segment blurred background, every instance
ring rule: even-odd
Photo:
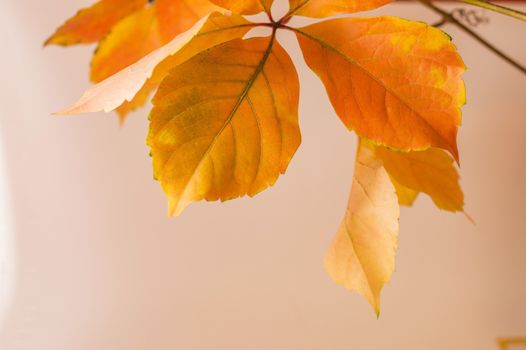
[[[306,67],[294,38],[287,32],[278,36],[297,64],[302,86],[300,108],[303,145],[286,173],[275,186],[255,198],[223,203],[194,203],[180,218],[168,219],[166,201],[159,184],[153,180],[146,140],[148,107],[132,114],[121,129],[113,113],[54,118],[49,114],[73,102],[88,85],[88,68],[93,46],[42,49],[42,43],[58,25],[92,0],[1,0],[0,25],[2,32],[0,103],[0,345],[1,350],[232,349],[276,350],[421,349],[497,349],[496,337],[526,335],[526,155],[526,78],[452,25],[443,27],[453,37],[469,68],[465,77],[469,93],[460,138],[462,184],[466,195],[467,210],[477,223],[473,225],[461,214],[453,215],[436,209],[426,196],[420,197],[414,208],[402,210],[397,270],[383,292],[382,314],[379,321],[363,298],[334,284],[323,270],[323,256],[342,219],[351,183],[356,137],[348,133],[332,110],[320,81]],[[485,11],[490,21],[475,30],[520,61],[526,62],[525,23]],[[439,18],[420,5],[405,3],[391,5],[373,12],[435,22]],[[285,7],[285,0],[277,0],[278,7]]]

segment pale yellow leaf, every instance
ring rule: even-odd
[[[390,279],[395,267],[395,259],[399,226],[399,206],[394,187],[382,163],[375,155],[374,150],[362,143],[357,154],[355,173],[353,179],[351,192],[346,213],[336,237],[325,258],[325,265],[326,269],[335,282],[361,294],[366,298],[378,315],[380,311],[380,294],[383,287]]]

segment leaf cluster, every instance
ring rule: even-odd
[[[91,79],[98,84],[88,90],[76,104],[61,113],[68,114],[115,109],[123,117],[130,111],[144,104],[154,90],[147,143],[151,150],[154,172],[168,198],[170,215],[179,215],[189,203],[201,200],[228,200],[246,195],[253,196],[274,184],[286,170],[301,142],[298,114],[300,85],[294,64],[275,36],[278,30],[288,30],[296,35],[305,61],[321,80],[337,115],[347,129],[358,134],[359,144],[349,203],[339,231],[326,257],[325,267],[336,282],[365,296],[378,314],[380,309],[380,292],[393,273],[399,225],[399,205],[411,205],[420,193],[428,194],[440,209],[463,212],[464,200],[454,162],[458,162],[457,133],[461,120],[461,107],[465,101],[465,89],[462,76],[465,66],[449,36],[440,30],[426,24],[394,17],[344,18],[324,18],[370,10],[386,4],[391,0],[289,0],[289,11],[276,21],[271,14],[272,0],[155,0],[101,0],[89,8],[83,9],[61,27],[46,43],[64,45],[99,42],[91,66]],[[287,25],[294,15],[324,19],[301,29]],[[243,39],[249,31],[259,25],[273,28],[270,36]],[[268,15],[268,23],[254,23],[244,17],[262,12]]]

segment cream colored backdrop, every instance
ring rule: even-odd
[[[348,133],[332,111],[319,80],[306,68],[293,37],[287,33],[279,36],[296,61],[302,84],[300,115],[304,142],[285,176],[271,189],[253,199],[244,199],[222,204],[200,203],[192,206],[178,219],[167,219],[165,197],[152,175],[145,139],[147,128],[147,109],[132,115],[121,130],[114,116],[101,114],[59,118],[49,114],[73,101],[88,86],[87,75],[91,47],[42,49],[42,43],[57,25],[91,0],[0,0],[1,55],[0,106],[0,135],[5,153],[13,226],[4,238],[11,239],[15,249],[2,266],[3,281],[14,280],[13,296],[0,331],[1,350],[142,350],[207,349],[234,350],[463,349],[493,350],[497,336],[526,335],[526,173],[526,78],[457,30],[448,26],[470,69],[466,75],[469,96],[460,137],[463,184],[467,199],[467,209],[477,222],[475,227],[462,216],[438,211],[427,198],[421,197],[414,209],[403,209],[397,270],[384,292],[382,315],[378,321],[363,298],[335,286],[322,269],[322,257],[343,216],[353,169],[355,137]],[[526,63],[525,24],[491,14],[491,23],[478,30],[521,61]],[[376,12],[432,20],[436,17],[417,5],[394,5]]]

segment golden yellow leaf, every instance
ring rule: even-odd
[[[401,205],[408,206],[412,206],[417,198],[419,194],[419,192],[417,191],[404,186],[397,181],[391,176],[390,177],[392,182],[394,186],[396,194],[397,194],[399,204]]]
[[[73,17],[68,20],[46,41],[45,45],[54,44],[66,46],[75,44],[96,42],[103,38],[118,21],[147,5],[147,0],[101,0],[90,7],[81,10]]]
[[[248,194],[252,196],[274,184],[280,173],[284,173],[300,142],[298,115],[299,84],[296,71],[288,55],[273,37],[244,40],[237,39],[215,47],[196,56],[173,69],[161,84],[152,102],[154,106],[150,116],[151,122],[148,143],[151,148],[155,176],[160,182],[169,199],[170,215],[178,215],[190,202],[202,200],[227,200]]]
[[[458,161],[458,152],[456,138],[461,119],[460,107],[465,103],[465,90],[461,75],[465,69],[464,65],[449,37],[440,30],[422,23],[391,17],[348,18],[330,20],[299,29],[295,29],[306,61],[323,82],[336,112],[348,128],[378,144],[401,150],[421,150],[432,146],[447,149]]]
[[[86,90],[79,100],[69,107],[54,114],[59,115],[73,114],[103,111],[108,112],[114,110],[126,101],[131,101],[141,89],[147,80],[152,74],[157,65],[168,56],[175,53],[187,44],[199,31],[209,17],[204,17],[189,30],[179,35],[166,45],[152,52],[142,59],[112,76]]]
[[[218,0],[212,0],[210,1],[221,7],[230,10],[235,13],[245,15],[252,15],[264,11],[270,14],[270,9],[274,0],[219,0]]]
[[[394,180],[403,186],[412,190],[428,194],[436,205],[442,209],[455,212],[458,211],[463,211],[464,203],[464,196],[459,183],[459,176],[455,167],[454,161],[447,153],[442,150],[434,148],[419,152],[399,152],[390,150],[384,147],[376,147],[376,153],[377,157],[382,160],[387,171]]]
[[[352,13],[370,10],[384,5],[394,0],[329,0],[331,1],[323,0],[289,0],[290,13],[294,15],[318,18],[333,16],[339,14]]]
[[[359,147],[356,160],[356,164],[348,206],[345,216],[336,237],[331,246],[325,258],[325,265],[326,269],[335,282],[350,290],[356,291],[365,297],[378,315],[380,311],[380,294],[383,287],[389,280],[394,270],[399,226],[399,207],[394,187],[381,161],[375,155],[374,150],[362,143]]]

